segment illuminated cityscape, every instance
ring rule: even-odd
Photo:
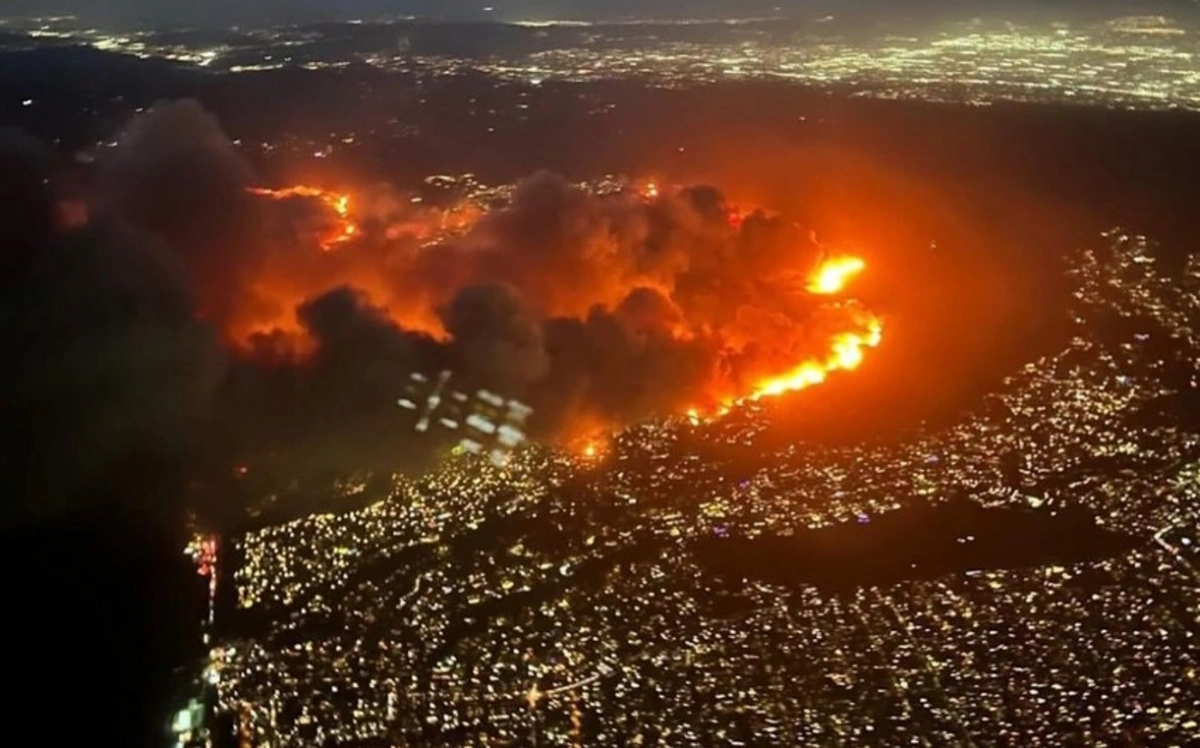
[[[188,748],[379,748],[401,746],[1195,746],[1200,738],[1200,386],[1200,13],[1192,2],[781,0],[349,0],[345,1],[15,0],[0,18],[0,336],[6,343],[5,486],[0,525],[20,656],[13,711],[56,743]],[[80,677],[101,685],[80,699]]]
[[[363,744],[371,740],[404,744],[751,744],[968,744],[998,740],[1019,744],[1108,743],[1126,736],[1152,744],[1181,744],[1198,731],[1196,631],[1200,571],[1200,438],[1181,411],[1197,386],[1195,327],[1200,309],[1200,262],[1170,271],[1149,240],[1114,229],[1073,262],[1073,334],[1063,351],[1029,363],[969,419],[889,444],[762,446],[772,412],[753,403],[713,422],[684,418],[639,425],[619,433],[603,454],[569,455],[529,446],[501,467],[481,458],[460,457],[420,479],[395,478],[391,494],[359,512],[311,517],[253,532],[240,541],[236,610],[227,611],[229,635],[211,653],[222,709],[236,718],[243,733],[270,745]],[[793,545],[828,529],[850,538],[911,511],[996,512],[939,540],[922,528],[920,544],[946,542],[952,560],[910,549],[894,534],[870,551],[887,573],[854,571],[853,553],[838,557],[839,569],[797,568],[793,580],[750,564],[724,574],[722,542],[753,545],[786,536]],[[997,536],[1008,515],[1030,523],[1016,564],[988,561],[1015,538]]]
[[[1101,22],[957,22],[917,33],[885,27],[867,32],[846,26],[833,17],[802,21],[774,19],[682,24],[514,24],[497,27],[497,46],[462,55],[452,43],[441,44],[430,26],[400,21],[187,34],[130,31],[118,34],[81,26],[72,18],[33,19],[12,25],[23,36],[7,42],[10,47],[70,43],[145,58],[170,60],[213,72],[252,73],[293,67],[318,70],[365,64],[387,71],[425,75],[487,74],[502,82],[591,81],[629,78],[660,86],[687,86],[722,81],[783,81],[866,97],[916,99],[984,105],[1000,101],[1057,102],[1143,108],[1200,108],[1200,45],[1195,28],[1160,16],[1128,16]]]

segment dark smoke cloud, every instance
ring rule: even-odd
[[[508,390],[521,390],[542,379],[549,369],[540,322],[530,313],[522,296],[512,286],[494,284],[467,287],[461,290],[450,304],[441,311],[446,330],[453,339],[452,347],[462,370],[482,373],[490,386]]]
[[[16,677],[25,685],[14,709],[60,726],[57,737],[69,743],[102,733],[122,745],[148,745],[160,739],[172,667],[183,664],[178,642],[194,641],[193,573],[183,564],[185,485],[193,473],[224,357],[211,328],[196,321],[188,268],[174,249],[110,215],[88,225],[57,154],[28,138],[8,133],[0,135],[0,326],[3,363],[0,367],[0,564],[10,571],[8,592],[22,609],[10,622],[10,634],[38,657],[18,659]],[[74,673],[106,673],[104,694],[83,704],[73,698]]]
[[[360,470],[389,469],[419,465],[433,445],[419,443],[393,404],[411,372],[437,370],[446,364],[444,347],[424,335],[403,330],[360,291],[341,286],[303,304],[296,313],[316,348],[310,355],[295,356],[270,338],[262,339],[254,351],[239,358],[222,388],[218,420],[220,430],[234,435],[227,445],[237,458],[253,461],[266,459],[276,470],[297,478]]]
[[[538,399],[540,423],[550,433],[569,431],[577,420],[589,426],[633,422],[650,414],[679,412],[711,377],[715,363],[712,341],[677,341],[660,329],[640,327],[627,316],[597,308],[584,320],[561,318],[550,321],[547,326],[547,346],[552,363],[551,372]]]
[[[0,220],[6,234],[5,292],[0,303],[0,337],[6,349],[0,373],[5,409],[1,434],[6,501],[2,513],[9,523],[22,524],[68,512],[89,501],[148,503],[142,509],[163,510],[143,488],[156,485],[180,467],[195,447],[196,428],[210,410],[212,393],[221,373],[222,355],[210,330],[195,322],[183,267],[166,247],[128,226],[104,221],[79,230],[63,231],[54,227],[56,168],[46,149],[29,139],[9,135],[0,148],[0,192],[7,196]]]
[[[130,121],[113,152],[101,162],[97,201],[101,211],[118,217],[165,241],[186,263],[190,282],[202,314],[220,324],[227,321],[238,304],[252,303],[250,284],[261,262],[259,255],[268,244],[263,228],[267,223],[264,205],[245,192],[256,181],[253,172],[221,129],[215,117],[194,100],[158,103]]]
[[[554,174],[538,173],[518,184],[510,205],[483,216],[460,237],[429,247],[441,214],[384,185],[355,191],[359,239],[322,253],[315,238],[328,229],[329,205],[313,198],[274,200],[248,192],[256,177],[212,116],[193,100],[159,104],[134,119],[98,169],[88,226],[54,220],[61,207],[55,153],[26,137],[0,137],[0,194],[6,197],[4,282],[3,331],[15,364],[5,371],[12,417],[4,435],[14,461],[32,463],[20,513],[32,514],[34,495],[71,496],[148,456],[163,464],[194,456],[193,471],[230,471],[237,463],[270,464],[288,476],[419,466],[439,446],[417,439],[395,403],[411,373],[451,370],[462,387],[485,387],[526,401],[535,408],[534,437],[552,439],[577,433],[581,426],[613,426],[707,402],[716,383],[723,395],[822,348],[829,330],[854,318],[855,308],[815,307],[802,282],[821,257],[821,247],[794,224],[764,213],[736,215],[720,192],[708,186],[674,190],[652,199],[633,193],[593,196]],[[245,320],[277,320],[278,330]]]
[[[53,165],[53,154],[44,144],[18,130],[0,129],[0,254],[0,281],[7,285],[14,282],[27,267],[39,247],[51,232],[53,224],[54,202],[50,181]]]
[[[681,312],[671,300],[653,288],[640,287],[635,289],[622,301],[616,311],[634,333],[645,335],[656,333],[665,334],[684,321]]]

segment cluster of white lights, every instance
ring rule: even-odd
[[[402,409],[420,413],[415,430],[423,434],[434,428],[465,432],[458,445],[461,449],[472,454],[487,454],[496,465],[503,465],[507,460],[509,454],[526,440],[525,425],[533,411],[528,405],[483,389],[472,395],[448,388],[452,373],[443,370],[435,379],[418,372],[411,374],[405,394],[397,403]]]

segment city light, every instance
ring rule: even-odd
[[[1014,371],[988,407],[944,428],[860,444],[774,444],[760,439],[774,417],[765,403],[742,404],[727,419],[677,418],[639,424],[570,452],[525,445],[500,469],[481,456],[462,455],[419,479],[397,477],[389,495],[357,512],[309,517],[245,535],[245,563],[235,576],[241,606],[276,618],[270,628],[221,656],[220,703],[226,712],[245,713],[247,729],[276,745],[304,745],[313,728],[344,742],[399,735],[412,742],[453,734],[487,734],[489,741],[563,743],[604,735],[680,732],[703,744],[731,735],[730,703],[758,737],[797,746],[881,734],[1001,739],[1050,745],[1085,712],[1096,735],[1119,734],[1124,713],[1146,713],[1142,735],[1169,744],[1192,732],[1200,717],[1186,690],[1195,679],[1187,596],[1195,587],[1197,523],[1190,508],[1200,501],[1200,441],[1191,430],[1145,420],[1143,407],[1168,393],[1164,360],[1148,354],[1136,330],[1110,340],[1097,333],[1093,320],[1113,314],[1138,315],[1184,351],[1192,351],[1200,296],[1158,270],[1150,242],[1115,229],[1073,262],[1072,332],[1063,348]],[[944,505],[965,490],[973,507],[1048,515],[1070,506],[1095,514],[1097,526],[1134,538],[1128,549],[1094,560],[1029,568],[976,568],[930,578],[905,578],[836,590],[810,585],[741,579],[734,594],[695,549],[705,539],[780,537],[846,524],[868,533],[904,511]],[[839,341],[829,360],[848,367],[883,334],[870,324],[858,339]],[[968,554],[998,541],[994,528],[983,526],[949,536],[947,544]],[[1008,697],[1019,711],[988,708],[1000,672],[1021,672],[1023,686]],[[911,710],[934,704],[945,728],[914,724]],[[1155,468],[1152,480],[1139,471],[1096,468],[1126,460]],[[1000,463],[1008,454],[1020,455],[1016,482]],[[585,459],[594,443],[604,465]],[[1200,261],[1183,271],[1200,282]]]

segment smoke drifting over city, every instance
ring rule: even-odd
[[[192,100],[158,105],[130,121],[116,147],[99,159],[87,196],[63,188],[64,157],[16,134],[5,139],[5,231],[13,234],[5,264],[4,330],[20,361],[5,389],[34,388],[16,400],[44,410],[45,434],[72,433],[71,453],[110,467],[143,458],[147,450],[178,460],[199,440],[220,456],[337,469],[391,466],[420,455],[393,404],[410,373],[450,370],[464,386],[489,388],[533,405],[535,439],[567,440],[655,415],[716,412],[744,398],[784,392],[822,381],[827,370],[857,368],[864,348],[878,343],[880,323],[868,310],[840,294],[843,277],[813,288],[812,277],[830,256],[807,231],[782,218],[729,205],[716,188],[644,186],[595,195],[551,173],[538,173],[517,184],[506,207],[490,210],[467,204],[433,207],[390,186],[331,185],[328,190],[262,184],[209,113]],[[41,481],[69,475],[92,481],[90,464],[67,470],[47,456]],[[38,435],[12,434],[8,441],[32,446]]]

